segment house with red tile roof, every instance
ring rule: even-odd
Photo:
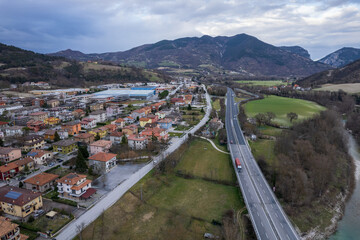
[[[105,173],[110,171],[112,168],[116,166],[116,160],[117,155],[112,153],[99,152],[99,153],[89,157],[89,164],[93,171],[99,174]]]
[[[31,190],[39,192],[44,192],[56,186],[55,180],[59,178],[59,175],[42,172],[32,177],[27,179],[24,181],[25,185],[25,188]]]
[[[144,136],[135,135],[132,135],[128,136],[128,146],[133,149],[145,149],[147,145],[148,141],[148,138]]]
[[[168,134],[166,130],[161,128],[155,127],[157,128],[148,128],[144,130],[140,133],[140,136],[147,137],[147,138],[150,142],[155,136],[158,141],[166,141],[168,138]]]
[[[79,200],[82,196],[84,194],[91,189],[91,185],[92,181],[86,178],[88,176],[75,173],[70,173],[65,176],[57,180],[56,179],[59,196],[59,197],[72,199],[73,200]]]
[[[112,143],[111,141],[103,140],[99,140],[94,142],[89,145],[90,147],[90,154],[95,154],[101,152],[108,152],[112,145]]]

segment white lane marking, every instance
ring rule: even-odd
[[[287,238],[290,240],[291,240],[288,234],[287,233]]]
[[[283,225],[280,221],[280,223],[283,229],[285,227]]]
[[[269,238],[266,232],[265,231],[266,238],[269,239]]]

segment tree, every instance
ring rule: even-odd
[[[55,131],[54,138],[54,142],[60,141],[60,137],[57,131]]]
[[[3,147],[4,145],[4,143],[2,138],[0,138],[0,146]]]
[[[88,168],[87,163],[86,165],[86,161],[84,157],[81,152],[81,150],[78,150],[78,152],[76,160],[75,167],[76,171],[83,172],[85,172]]]
[[[204,109],[202,107],[201,109],[201,113],[204,113]]]
[[[192,110],[192,108],[190,104],[188,104],[187,110]]]
[[[257,113],[259,114],[255,115],[255,119],[259,127],[260,125],[261,127],[261,125],[266,123],[267,119],[267,116],[266,115],[262,113]]]
[[[270,124],[272,119],[276,118],[276,115],[272,112],[267,112],[266,115],[267,119],[266,120],[266,124]]]
[[[24,172],[29,172],[29,168],[28,165],[25,165],[24,170]]]
[[[167,97],[169,93],[168,90],[166,90],[158,94],[159,98],[162,99],[166,98]]]
[[[97,141],[101,139],[99,133],[97,133],[95,137],[95,141]]]
[[[128,142],[128,140],[126,134],[124,134],[121,141],[121,144],[127,144]]]
[[[293,122],[291,121],[298,119],[298,114],[297,114],[293,112],[289,112],[287,115],[287,119],[288,117],[291,123]]]
[[[89,153],[86,146],[80,146],[79,149],[84,157],[84,158],[88,158],[89,157]]]

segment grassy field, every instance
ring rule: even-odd
[[[227,182],[235,182],[235,176],[234,171],[232,168],[230,156],[227,154],[222,153],[213,148],[213,147],[208,141],[201,139],[195,139],[192,143],[188,151],[184,155],[183,159],[175,169],[184,173],[203,178],[210,178],[216,180]],[[200,155],[201,157],[201,161],[198,161]]]
[[[245,104],[245,110],[248,117],[254,117],[256,114],[261,113],[272,112],[276,114],[276,117],[273,121],[278,124],[285,126],[290,126],[291,124],[287,117],[287,113],[294,112],[298,114],[298,120],[292,121],[294,122],[303,120],[308,118],[321,111],[325,110],[325,108],[313,102],[299,99],[281,97],[270,95],[263,99],[249,102]]]
[[[277,137],[278,136],[282,133],[283,130],[281,129],[269,126],[260,126],[262,127],[258,127],[258,129],[261,133],[265,135]]]
[[[360,93],[360,83],[348,83],[344,84],[325,84],[321,86],[321,88],[315,89],[313,90],[322,91],[335,91],[342,90],[348,93]]]
[[[169,136],[172,137],[181,137],[179,136],[183,135],[183,133],[171,132],[169,132]]]
[[[140,181],[116,203],[83,231],[82,239],[203,239],[204,232],[209,232],[222,238],[222,227],[212,223],[213,221],[222,222],[223,214],[230,209],[238,211],[245,207],[238,188],[221,184],[207,180],[197,179],[187,179],[177,176],[171,172],[164,174],[157,174],[153,170]],[[196,139],[191,144],[182,157],[180,164],[176,169],[184,169],[198,176],[204,175],[211,164],[219,166],[218,170],[232,176],[233,170],[228,159],[215,155],[215,151],[209,143],[202,140]],[[212,177],[233,180],[233,177],[225,176],[225,174],[220,174]],[[195,160],[197,164],[189,164]],[[194,160],[194,154],[199,154]]]
[[[242,81],[237,81],[235,82],[248,85],[265,86],[272,86],[287,85],[288,83],[281,80],[271,80],[267,81],[255,80],[240,80]]]
[[[212,102],[212,106],[216,111],[220,111],[220,107],[221,109],[220,104],[220,99],[216,99],[216,100]]]
[[[263,157],[266,161],[267,163],[271,165],[273,162],[275,158],[274,149],[275,141],[271,140],[259,139],[255,141],[250,141],[249,144],[251,148],[251,150],[255,158],[255,159],[259,159],[259,157]]]

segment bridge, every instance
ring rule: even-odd
[[[238,105],[234,100],[235,94],[229,87],[228,89],[226,99],[226,119],[225,124],[227,132],[228,145],[231,155],[233,164],[243,197],[249,213],[253,227],[258,239],[270,239],[291,240],[300,239],[292,224],[286,215],[273,192],[262,173],[255,160],[247,143],[239,124],[237,116],[238,114]],[[239,158],[242,166],[242,170],[238,171],[235,165],[235,159]]]

